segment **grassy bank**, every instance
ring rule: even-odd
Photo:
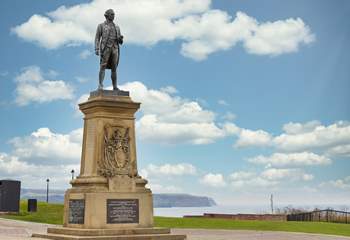
[[[180,228],[191,228],[214,229],[245,230],[277,231],[299,232],[327,234],[337,235],[350,236],[350,224],[329,223],[309,222],[286,222],[264,221],[237,221],[221,219],[190,218],[179,218],[159,217],[155,217],[155,226],[159,227]],[[12,219],[53,224],[62,224],[63,212],[63,204],[48,204],[41,202],[38,203],[38,212],[34,213],[26,213],[27,204],[22,200],[20,213],[16,215],[2,215],[1,217]]]
[[[28,213],[27,210],[27,201],[21,201],[20,206],[20,210],[19,214],[3,215],[0,216],[1,217],[11,219],[27,221],[44,223],[55,224],[62,224],[63,220],[63,204],[54,204],[50,203],[48,204],[45,202],[38,202],[38,211],[34,213]]]
[[[278,231],[299,232],[309,233],[328,234],[337,235],[350,236],[350,224],[331,223],[321,222],[297,222],[263,221],[238,221],[222,219],[190,218],[177,218],[159,217],[155,217],[155,225],[160,227],[183,228],[192,228],[215,229],[242,230]]]

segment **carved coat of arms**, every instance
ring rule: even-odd
[[[102,159],[98,163],[98,173],[105,177],[112,177],[118,175],[129,174],[130,166],[130,145],[129,128],[122,127],[118,126],[111,126],[107,125],[104,129],[103,150]]]

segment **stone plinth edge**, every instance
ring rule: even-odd
[[[56,228],[49,228],[48,227],[47,232],[53,234],[63,234],[67,235],[84,236],[105,236],[120,235],[124,235],[149,234],[169,234],[171,229],[167,228],[135,228],[113,229],[81,229],[62,227],[58,227]]]
[[[103,93],[96,94],[90,93],[90,96],[87,101],[79,104],[79,109],[86,115],[90,115],[92,113],[99,115],[111,114],[118,115],[122,114],[123,115],[128,115],[129,117],[133,117],[133,115],[140,107],[140,103],[132,101],[132,99],[128,96],[113,94],[105,94],[104,92],[107,90],[103,90]]]
[[[117,90],[106,90],[98,89],[98,90],[90,92],[90,97],[103,96],[129,96],[129,91]]]
[[[39,238],[59,240],[92,240],[96,239],[105,240],[124,240],[128,239],[139,240],[186,240],[186,235],[171,234],[170,229],[166,228],[135,228],[113,229],[78,229],[62,227],[58,227],[56,228],[48,228],[47,234],[38,234],[36,233],[32,234],[32,237]]]

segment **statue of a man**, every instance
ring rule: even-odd
[[[121,35],[119,26],[113,22],[115,15],[113,9],[108,9],[104,14],[106,21],[98,25],[95,38],[95,51],[96,55],[100,55],[100,63],[99,80],[99,84],[98,89],[103,89],[103,82],[105,74],[105,69],[111,69],[111,75],[113,90],[118,90],[117,85],[117,75],[116,71],[119,61],[120,50],[118,45],[123,43],[123,36]]]

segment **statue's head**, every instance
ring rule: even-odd
[[[104,16],[107,17],[105,18],[111,21],[113,21],[115,16],[115,14],[113,10],[114,9],[109,9],[105,12]]]

